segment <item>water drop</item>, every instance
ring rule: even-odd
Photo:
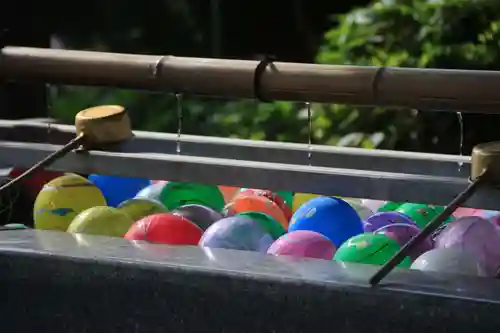
[[[312,111],[311,104],[310,102],[306,102],[306,106],[308,115],[308,165],[311,166],[312,154]]]
[[[463,119],[462,112],[457,112],[457,117],[459,124],[460,135],[459,140],[459,156],[462,157],[463,155],[464,135],[464,124]],[[463,167],[463,162],[459,162],[458,165],[458,171],[461,171],[462,165]]]
[[[177,117],[178,123],[177,130],[176,151],[178,155],[181,153],[181,142],[182,124],[182,120],[183,116],[182,111],[182,94],[175,94],[177,105]]]

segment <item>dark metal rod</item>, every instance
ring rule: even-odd
[[[262,98],[268,99],[350,104],[364,106],[384,106],[393,108],[408,107],[429,110],[442,110],[498,114],[500,110],[500,97],[495,87],[500,86],[500,72],[490,71],[391,68],[306,64],[277,62],[272,66],[268,66],[261,79]],[[120,54],[98,52],[16,47],[4,47],[0,54],[0,79],[42,81],[55,84],[89,85],[167,91],[189,94],[220,96],[230,98],[254,98],[254,74],[258,61],[175,57],[171,56]]]
[[[429,222],[418,234],[407,243],[386,263],[371,277],[369,281],[372,286],[376,285],[396,267],[407,255],[412,249],[428,237],[439,228],[444,221],[453,214],[454,211],[465,203],[476,191],[482,183],[483,177],[477,177],[469,186],[452,201],[450,203],[443,211]]]
[[[72,152],[54,163],[50,168],[54,170],[68,171],[86,174],[96,173],[128,177],[146,177],[152,179],[160,179],[223,185],[261,188],[273,190],[285,190],[300,192],[384,200],[417,202],[440,205],[446,205],[468,184],[468,180],[460,178],[383,172],[368,170],[345,169],[288,164],[270,163],[242,160],[176,155],[165,154],[128,152],[125,145],[121,152],[107,152],[94,151],[80,154]],[[0,165],[15,165],[19,167],[29,167],[45,156],[59,149],[59,145],[11,142],[0,141]],[[483,187],[466,205],[470,207],[500,210],[500,191]]]
[[[29,177],[33,174],[42,169],[50,167],[54,162],[63,157],[68,153],[73,150],[79,147],[83,143],[84,139],[84,135],[80,135],[75,138],[59,149],[53,152],[39,161],[28,169],[16,177],[7,182],[0,187],[0,193]]]

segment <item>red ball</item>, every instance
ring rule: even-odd
[[[26,186],[30,191],[33,196],[36,197],[46,183],[56,178],[64,175],[64,172],[53,171],[45,170],[40,170],[26,178],[21,182],[23,186]],[[9,174],[9,177],[14,178],[20,175],[28,169],[17,168],[13,168]]]
[[[269,190],[253,189],[246,189],[237,194],[235,197],[252,195],[265,197],[269,199],[278,205],[278,206],[283,212],[287,220],[290,221],[292,217],[292,212],[290,208],[285,202],[283,198],[277,194]]]
[[[197,245],[202,235],[203,231],[195,224],[184,217],[168,213],[161,213],[148,216],[134,223],[124,237],[125,239],[132,240],[143,240],[155,243],[162,243],[174,245]]]

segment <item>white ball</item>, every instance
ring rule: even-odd
[[[369,209],[373,212],[377,212],[380,207],[384,204],[385,204],[385,201],[370,199],[363,199],[360,203]]]
[[[413,269],[424,271],[438,272],[456,274],[478,276],[488,276],[485,265],[474,255],[471,252],[465,251],[459,248],[437,248],[432,250],[425,252],[414,261],[411,267]]]
[[[357,212],[361,219],[362,220],[364,220],[370,216],[374,214],[373,211],[364,205],[360,203],[353,201],[347,201],[352,208]]]

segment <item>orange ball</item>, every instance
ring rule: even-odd
[[[233,215],[241,213],[250,212],[258,212],[266,214],[270,216],[280,223],[286,230],[288,227],[288,221],[284,213],[278,205],[273,201],[267,198],[262,196],[251,195],[249,196],[237,196],[230,204],[226,205],[225,209],[228,215]]]
[[[169,213],[161,213],[148,216],[134,223],[124,237],[125,239],[132,240],[143,240],[155,243],[162,243],[174,245],[197,245],[202,235],[203,231],[195,224],[184,217]]]
[[[219,185],[218,187],[222,194],[223,194],[225,202],[227,203],[231,202],[234,197],[240,189],[237,187],[233,187],[229,186]]]
[[[285,217],[289,222],[292,217],[292,212],[289,206],[285,202],[283,198],[276,193],[269,190],[253,189],[247,189],[237,194],[236,194],[235,198],[242,196],[249,196],[253,195],[258,196],[265,197],[276,203],[283,212]]]

